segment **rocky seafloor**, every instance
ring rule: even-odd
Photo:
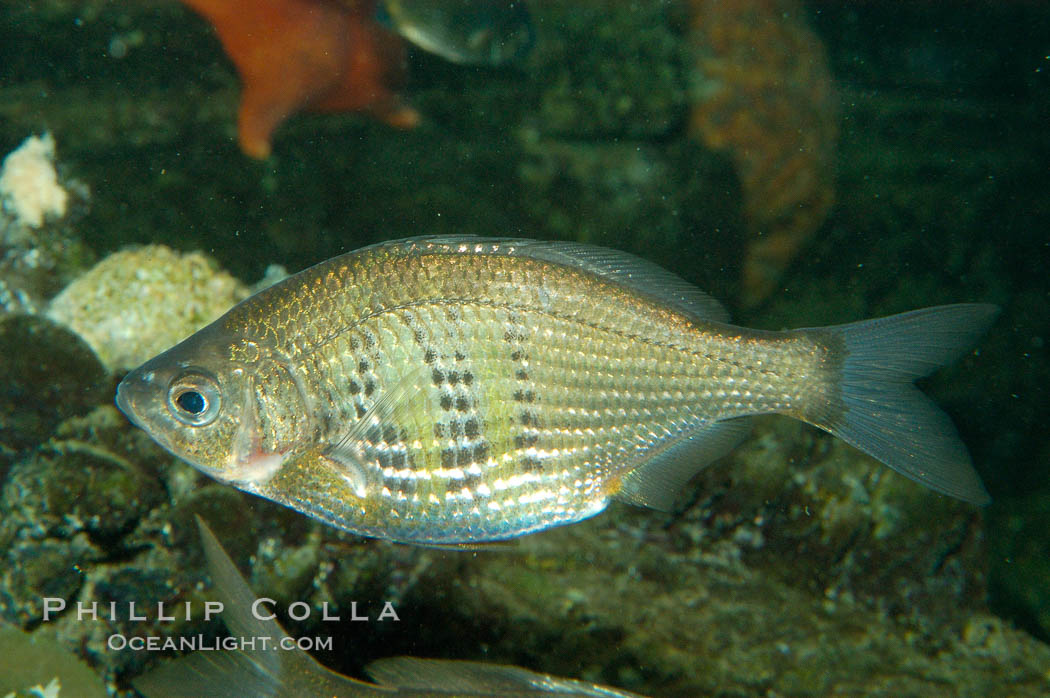
[[[299,116],[278,133],[275,159],[261,165],[241,158],[231,140],[237,81],[206,25],[176,3],[48,2],[0,7],[0,152],[10,152],[28,135],[48,128],[58,143],[59,174],[74,196],[68,215],[33,231],[2,217],[4,313],[0,318],[0,557],[0,618],[34,640],[6,628],[0,639],[0,694],[48,682],[20,657],[37,655],[71,695],[130,690],[128,681],[164,656],[105,647],[111,633],[168,636],[222,633],[214,621],[78,621],[71,612],[42,623],[42,597],[153,607],[209,598],[193,515],[206,519],[260,594],[338,611],[391,599],[402,619],[398,624],[287,622],[292,634],[335,636],[324,663],[352,674],[375,658],[402,654],[510,663],[656,695],[1044,695],[1050,692],[1050,546],[1047,533],[1048,449],[1037,423],[1047,406],[1045,231],[1050,220],[1044,189],[1050,139],[1038,116],[1047,109],[1047,70],[1033,37],[1050,19],[1038,6],[913,9],[904,19],[876,3],[808,9],[807,19],[826,43],[842,106],[835,211],[769,302],[735,314],[742,324],[769,328],[822,324],[957,300],[997,301],[1005,312],[978,352],[926,384],[957,421],[996,500],[986,512],[927,492],[816,430],[785,419],[761,420],[750,440],[691,484],[671,515],[616,505],[591,521],[530,537],[509,549],[474,553],[421,549],[345,536],[279,507],[213,482],[166,454],[111,406],[121,371],[220,312],[276,261],[292,269],[371,241],[425,233],[507,234],[580,239],[642,252],[737,306],[736,268],[747,232],[730,159],[687,136],[689,61],[678,11],[666,3],[599,3],[579,13],[556,1],[537,9],[541,40],[525,64],[502,70],[465,69],[414,54],[408,95],[427,119],[415,132],[395,132],[355,115]],[[122,253],[85,272],[129,243],[165,244]]]

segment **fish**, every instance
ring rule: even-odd
[[[200,651],[169,661],[133,680],[135,689],[148,698],[177,698],[261,696],[303,698],[394,696],[399,698],[476,697],[537,698],[551,694],[580,698],[644,698],[637,694],[602,685],[535,672],[517,666],[468,661],[393,657],[373,661],[364,670],[376,683],[354,679],[325,667],[293,641],[276,620],[251,613],[257,598],[207,524],[198,516],[197,523],[215,595],[223,605],[222,617],[232,637],[256,640],[237,643],[237,649]]]
[[[814,424],[932,490],[979,505],[990,499],[951,420],[912,383],[972,348],[997,315],[997,306],[978,303],[939,306],[843,325],[771,332],[734,326],[722,305],[679,277],[644,259],[618,251],[578,243],[472,237],[422,237],[381,243],[330,259],[285,279],[238,304],[218,320],[129,373],[118,386],[116,402],[125,415],[163,447],[217,480],[287,506],[348,532],[406,543],[453,546],[503,541],[595,516],[615,500],[671,511],[676,494],[701,468],[723,456],[747,436],[753,415],[781,414]]]
[[[535,31],[525,0],[384,0],[377,5],[376,17],[379,23],[399,34],[413,44],[455,63],[465,64],[498,66],[524,57],[535,43]]]

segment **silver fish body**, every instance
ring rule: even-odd
[[[378,20],[420,48],[456,63],[497,66],[522,57],[531,49],[535,41],[535,33],[530,14],[524,0],[382,0],[378,6]]]
[[[821,426],[908,476],[945,493],[979,503],[988,498],[947,418],[911,385],[911,380],[949,361],[974,343],[996,314],[993,305],[945,306],[839,327],[767,332],[731,326],[720,305],[677,277],[629,254],[578,244],[512,240],[418,238],[375,245],[316,265],[248,299],[211,325],[130,373],[117,390],[120,408],[165,447],[217,479],[289,506],[348,531],[407,542],[454,544],[506,539],[593,516],[615,498],[666,509],[681,484],[741,440],[749,415],[778,412]]]

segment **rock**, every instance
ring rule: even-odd
[[[48,314],[53,320],[65,325],[83,337],[111,370],[131,369],[176,343],[215,319],[248,294],[246,287],[227,273],[218,269],[215,262],[200,253],[180,253],[158,244],[114,253],[68,286],[51,303]]]
[[[44,318],[18,315],[0,315],[0,444],[0,471],[21,451],[46,439],[59,422],[67,418],[87,413],[96,404],[109,399],[114,383],[89,346],[69,330]]]

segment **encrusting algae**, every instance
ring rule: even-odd
[[[128,369],[140,363],[150,356],[193,333],[248,295],[248,289],[226,272],[219,270],[215,262],[200,252],[182,253],[160,245],[151,245],[117,252],[107,257],[68,286],[53,299],[47,312],[49,318],[72,329],[86,341],[110,370]],[[167,299],[178,299],[177,303],[159,302]]]
[[[464,544],[511,538],[596,515],[614,498],[667,509],[679,487],[706,464],[730,451],[747,433],[749,415],[783,413],[821,427],[907,476],[943,493],[980,504],[989,500],[949,419],[910,383],[970,348],[997,314],[995,306],[976,304],[935,307],[864,323],[767,333],[731,325],[720,305],[677,277],[643,260],[616,251],[579,244],[473,238],[417,238],[372,246],[319,264],[255,295],[200,332],[129,373],[118,389],[119,408],[163,446],[213,477],[358,534],[421,544]]]

